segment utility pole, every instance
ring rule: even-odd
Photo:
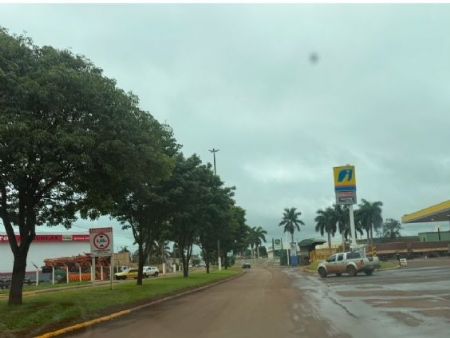
[[[209,150],[213,155],[214,175],[215,174],[216,176],[216,155],[214,154],[220,150],[218,149],[213,148]],[[220,240],[217,241],[218,255],[218,268],[220,272],[221,270],[221,265],[220,248]]]

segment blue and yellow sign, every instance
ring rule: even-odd
[[[356,204],[356,186],[355,167],[350,165],[346,165],[348,166],[333,167],[334,175],[334,180],[336,196],[336,204]]]

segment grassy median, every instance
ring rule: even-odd
[[[239,273],[239,269],[228,269],[207,274],[203,272],[192,273],[187,280],[180,276],[145,280],[143,286],[137,286],[133,283],[115,284],[112,291],[109,286],[101,287],[74,289],[42,294],[24,296],[24,305],[11,307],[6,304],[6,300],[0,300],[0,337],[28,336],[38,334],[50,329],[88,320],[112,312],[131,307],[133,305],[156,299],[183,291],[212,283],[230,277]]]

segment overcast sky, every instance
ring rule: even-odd
[[[384,202],[384,217],[400,219],[402,215],[449,199],[450,181],[450,154],[448,149],[450,131],[450,5],[129,5],[123,5],[0,5],[0,24],[14,33],[26,32],[37,44],[71,49],[74,53],[83,54],[104,70],[106,75],[117,80],[118,86],[139,96],[142,108],[149,111],[160,121],[169,123],[187,155],[197,152],[204,161],[211,161],[210,147],[218,148],[217,171],[227,184],[236,186],[237,203],[247,210],[248,225],[265,227],[270,237],[280,237],[282,233],[278,225],[284,207],[298,207],[306,224],[297,238],[316,237],[313,221],[316,210],[331,205],[334,200],[332,167],[349,163],[355,165],[359,199]],[[435,224],[406,226],[408,233],[435,230]],[[128,245],[132,234],[117,233],[116,245]],[[90,225],[80,221],[73,231],[80,231]],[[108,226],[109,220],[105,217],[94,224]],[[318,54],[318,62],[311,62],[311,53]]]

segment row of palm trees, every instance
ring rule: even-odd
[[[323,236],[326,232],[327,234],[329,247],[331,247],[331,237],[335,235],[338,231],[342,236],[343,244],[350,233],[350,226],[348,209],[346,206],[334,205],[325,209],[321,209],[317,211],[317,215],[315,219],[316,225],[315,230]],[[368,244],[373,244],[373,230],[381,227],[383,222],[382,213],[382,207],[383,203],[380,201],[372,202],[362,199],[361,203],[358,206],[354,213],[355,226],[356,232],[362,236],[365,230],[367,237]]]
[[[325,209],[319,209],[315,218],[316,225],[315,230],[323,236],[326,232],[329,246],[331,248],[331,239],[338,231],[342,236],[343,245],[350,234],[350,220],[348,207],[335,204]],[[355,227],[356,231],[362,236],[365,230],[369,244],[373,244],[373,232],[381,227],[383,223],[382,212],[383,203],[380,201],[371,202],[363,199],[354,212]],[[300,231],[300,226],[306,224],[299,218],[302,213],[293,207],[284,209],[282,218],[278,226],[283,226],[283,230],[291,235],[291,242],[294,242],[294,235],[295,231]],[[249,228],[247,240],[252,250],[252,256],[254,256],[254,247],[259,257],[259,248],[265,240],[266,231],[260,227]]]
[[[259,249],[263,243],[264,242],[266,241],[265,235],[267,234],[267,231],[265,230],[260,226],[256,227],[249,227],[248,229],[247,236],[246,240],[249,245],[251,249],[251,254],[254,259],[255,255],[255,251],[256,253],[256,257],[259,258]]]

